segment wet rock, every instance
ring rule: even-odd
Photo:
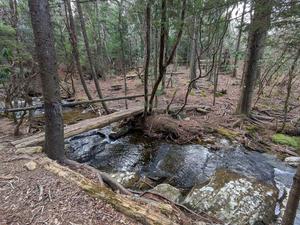
[[[106,144],[102,150],[96,154],[94,159],[89,163],[93,166],[101,170],[113,172],[119,172],[132,171],[139,162],[142,156],[142,145],[134,145],[116,141],[117,142]]]
[[[117,127],[112,128],[112,130],[110,134],[109,133],[109,138],[113,140],[115,140],[126,135],[127,134],[128,134],[131,128],[130,126],[126,126],[122,127],[117,126]]]
[[[156,154],[148,166],[145,170],[146,173],[149,178],[154,179],[161,182],[168,183],[176,187],[185,188],[191,188],[195,185],[202,185],[208,183],[217,168],[224,168],[248,177],[253,177],[259,180],[269,182],[271,185],[274,181],[274,168],[264,161],[262,157],[243,150],[239,148],[233,149],[226,149],[214,152],[212,152],[200,145],[190,145],[182,146],[165,144],[160,146]]]
[[[182,196],[180,190],[168,184],[163,183],[163,184],[158,185],[150,191],[152,192],[160,194],[165,197],[174,202],[179,203],[182,198]]]
[[[206,212],[215,216],[222,220],[227,224],[243,225],[248,224],[252,225],[257,224],[270,224],[273,220],[274,211],[277,198],[277,189],[272,185],[256,181],[255,179],[246,177],[236,173],[225,170],[217,170],[208,185],[198,188],[197,187],[193,188],[184,201],[184,204],[198,212]]]
[[[91,160],[99,151],[102,151],[105,145],[108,141],[106,140],[105,135],[96,130],[93,130],[74,137],[70,138],[66,141],[66,151],[67,157],[73,160],[80,162],[87,162]]]
[[[286,157],[284,161],[291,166],[297,167],[300,163],[300,157]]]

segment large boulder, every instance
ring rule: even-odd
[[[274,213],[278,192],[274,186],[266,183],[257,181],[253,178],[246,177],[234,172],[220,169],[216,171],[211,180],[207,185],[198,188],[194,187],[187,196],[183,203],[187,206],[198,212],[205,212],[215,216],[227,224],[243,225],[247,224],[251,225],[266,224],[270,224],[274,219]]]
[[[149,164],[145,169],[146,175],[152,179],[162,182],[168,183],[176,187],[188,189],[196,185],[200,186],[206,184],[214,173],[216,169],[223,168],[233,171],[241,175],[255,178],[258,180],[267,182],[271,185],[274,181],[274,170],[272,166],[265,162],[264,157],[246,151],[239,147],[228,149],[223,149],[216,152],[210,151],[206,148],[200,145],[188,145],[182,146],[176,145],[162,144]]]

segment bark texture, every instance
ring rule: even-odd
[[[285,213],[283,218],[282,225],[293,225],[298,207],[300,198],[300,165],[298,165],[297,171],[294,177],[293,185],[292,186],[290,191]]]
[[[242,89],[237,110],[237,113],[242,114],[249,115],[250,113],[253,93],[255,86],[256,81],[259,70],[259,61],[262,55],[265,41],[268,29],[270,25],[270,20],[272,8],[272,0],[256,0],[254,3],[254,14],[250,29],[249,39],[249,43],[247,59]]]
[[[66,15],[68,19],[69,24],[68,25],[68,30],[72,47],[72,51],[73,57],[74,58],[77,70],[78,73],[83,87],[86,94],[89,100],[92,100],[92,97],[89,91],[85,82],[81,66],[77,42],[77,37],[75,25],[70,0],[64,0],[65,6],[67,8],[66,12],[67,10],[68,15]]]
[[[150,54],[150,29],[151,11],[151,4],[149,0],[147,2],[145,13],[145,43],[146,47],[145,54],[145,61],[144,84],[144,93],[145,97],[144,110],[145,117],[148,111],[148,80],[149,72]]]
[[[94,64],[92,60],[92,57],[89,45],[88,37],[86,31],[85,23],[84,21],[83,14],[79,0],[76,0],[76,4],[79,16],[80,23],[83,37],[84,42],[90,67],[92,75],[92,77],[94,81],[98,96],[101,100],[103,97],[103,96],[98,79],[97,78],[96,72],[94,66]],[[101,102],[102,105],[106,113],[109,114],[109,111],[105,102]]]
[[[45,121],[46,125],[45,130],[45,151],[48,156],[53,159],[60,160],[64,159],[64,133],[62,111],[58,76],[57,73],[57,69],[56,54],[54,44],[54,39],[49,9],[49,4],[47,0],[29,0],[29,7],[30,11],[37,57],[39,65],[41,78],[45,109]]]

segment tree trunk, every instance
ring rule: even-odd
[[[145,62],[144,81],[144,93],[145,97],[144,110],[144,115],[145,117],[148,111],[148,77],[150,57],[150,29],[151,11],[151,4],[149,0],[147,2],[145,13],[145,47],[146,45],[145,54]]]
[[[246,5],[246,1],[245,0],[243,7],[242,15],[240,23],[239,31],[238,35],[238,39],[236,45],[235,55],[234,64],[234,69],[232,77],[236,77],[237,73],[237,65],[239,57],[239,52],[241,39],[243,27],[244,22],[244,18]]]
[[[85,24],[81,7],[79,0],[76,0],[76,3],[79,17],[82,33],[86,50],[88,59],[89,62],[92,75],[95,85],[99,98],[102,99],[103,97],[102,93],[97,77],[93,63],[90,49],[87,35],[86,30]],[[108,113],[109,115],[109,111],[105,102],[102,102],[102,105],[107,115]]]
[[[158,53],[158,30],[159,29],[155,28],[155,34],[154,43],[155,47],[154,52],[155,50],[154,56],[155,54],[154,59],[154,81],[153,83],[157,80],[158,76],[158,56],[159,58]],[[158,105],[158,98],[156,94],[155,97],[155,101],[154,106],[157,107]],[[154,85],[151,87],[154,88]]]
[[[252,97],[253,95],[255,84],[257,78],[259,63],[260,58],[261,58],[268,29],[270,25],[270,20],[272,9],[272,0],[256,0],[254,3],[254,14],[250,29],[249,44],[246,68],[245,71],[243,84],[242,88],[241,95],[237,109],[237,113],[242,114],[249,115],[251,110]]]
[[[197,62],[196,55],[197,42],[198,36],[197,21],[196,16],[194,16],[193,21],[193,29],[192,44],[191,48],[190,63],[190,81],[194,80],[196,77],[196,60]],[[193,82],[192,87],[192,88],[196,88],[196,82]]]
[[[126,77],[125,60],[125,51],[124,44],[123,27],[122,13],[123,7],[123,0],[121,0],[119,3],[119,10],[118,17],[119,27],[118,25],[120,39],[121,55],[122,72],[124,84],[124,95],[127,96],[127,82]],[[127,99],[125,99],[125,108],[128,109],[128,106]]]
[[[64,132],[63,123],[61,102],[59,85],[59,81],[57,73],[57,69],[56,54],[54,44],[54,39],[49,9],[49,4],[47,0],[29,0],[29,5],[36,49],[36,52],[40,70],[45,109],[45,153],[51,158],[57,160],[63,160],[65,156],[64,153]]]
[[[294,59],[291,67],[288,74],[287,94],[286,97],[284,107],[284,119],[281,130],[282,132],[284,129],[286,124],[287,118],[288,109],[289,101],[292,89],[292,83],[295,77],[294,72],[295,69],[297,65],[297,62],[300,56],[300,48],[299,48]]]
[[[300,165],[298,165],[296,173],[294,177],[293,184],[290,191],[288,200],[285,212],[283,218],[282,225],[293,225],[294,223],[295,218],[297,210],[299,205],[300,195]]]
[[[174,44],[171,50],[171,52],[169,58],[164,61],[165,40],[166,30],[166,13],[167,9],[166,4],[166,0],[162,0],[161,3],[161,23],[160,44],[159,65],[159,74],[158,78],[155,82],[151,95],[149,102],[149,111],[151,114],[153,106],[153,101],[157,90],[165,74],[166,70],[168,66],[172,61],[174,57],[177,47],[182,35],[184,22],[186,7],[186,0],[182,0],[182,7],[180,21],[180,27]]]
[[[64,0],[65,5],[66,9],[67,7],[68,15],[65,16],[68,17],[69,24],[68,25],[68,30],[72,47],[72,51],[75,62],[80,79],[85,92],[89,100],[93,99],[88,89],[83,75],[81,66],[80,61],[79,53],[77,43],[77,37],[76,30],[74,22],[73,14],[70,2],[70,0]]]

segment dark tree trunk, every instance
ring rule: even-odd
[[[190,62],[190,81],[194,80],[196,77],[197,60],[196,56],[197,44],[198,35],[197,22],[196,16],[194,16],[193,21],[193,30],[192,43],[191,47]],[[196,88],[196,82],[193,82],[192,87],[192,88]]]
[[[288,200],[285,212],[283,218],[282,225],[293,225],[294,223],[295,218],[297,210],[299,205],[300,195],[300,165],[298,165],[296,173],[294,177],[293,184],[290,191]]]
[[[259,65],[259,61],[262,55],[265,41],[268,29],[270,25],[270,20],[272,8],[272,0],[256,0],[254,3],[254,14],[250,29],[249,39],[249,43],[246,68],[245,71],[243,84],[242,88],[241,95],[237,109],[237,113],[242,114],[249,115],[251,110],[251,106],[253,93],[257,77]]]
[[[102,93],[97,77],[93,63],[90,49],[87,35],[86,30],[85,24],[81,7],[79,0],[76,0],[77,9],[78,11],[81,28],[85,46],[89,63],[92,75],[95,85],[99,98],[102,99],[103,97]],[[109,114],[109,111],[107,107],[105,102],[102,102],[102,105],[106,113]]]
[[[31,16],[31,20],[34,34],[34,39],[36,47],[36,52],[39,65],[42,84],[45,112],[45,121],[46,125],[45,130],[45,153],[51,158],[57,160],[63,160],[65,156],[64,153],[64,139],[62,111],[58,76],[57,73],[57,69],[56,54],[54,44],[54,40],[50,15],[49,10],[49,4],[47,0],[29,0],[29,7]]]
[[[172,61],[174,57],[176,50],[182,35],[184,22],[186,7],[186,0],[182,0],[182,7],[180,19],[180,24],[181,22],[179,29],[175,42],[171,50],[170,57],[164,60],[165,41],[166,29],[166,11],[167,9],[166,4],[167,0],[162,0],[161,9],[161,23],[160,44],[159,65],[159,74],[158,78],[155,82],[151,95],[149,102],[149,111],[151,114],[153,106],[153,101],[157,90],[166,72],[166,70],[168,66]]]
[[[119,1],[121,2],[118,2],[119,6],[118,18],[119,26],[118,25],[120,41],[121,55],[121,60],[122,72],[124,84],[124,95],[127,96],[127,83],[126,76],[125,59],[125,55],[124,38],[123,33],[124,31],[122,15],[123,7],[123,0]],[[125,108],[128,109],[128,106],[127,99],[125,99]]]
[[[70,2],[70,0],[64,0],[65,5],[66,9],[67,7],[68,15],[65,16],[68,17],[69,24],[68,25],[68,30],[72,47],[73,58],[74,58],[77,70],[78,73],[83,87],[86,94],[89,100],[93,99],[88,89],[83,75],[81,66],[80,61],[79,53],[77,43],[77,37],[75,25],[74,21],[73,14]]]
[[[145,13],[145,47],[146,45],[145,54],[145,60],[144,83],[144,93],[145,97],[144,110],[144,115],[145,117],[148,111],[148,77],[150,58],[150,32],[151,8],[151,4],[149,0],[147,2]]]
[[[232,77],[236,77],[237,73],[237,67],[239,56],[239,52],[241,39],[243,27],[244,22],[244,18],[246,5],[246,1],[245,0],[243,7],[242,15],[238,34],[238,39],[236,45],[235,54],[234,65],[234,69]]]

